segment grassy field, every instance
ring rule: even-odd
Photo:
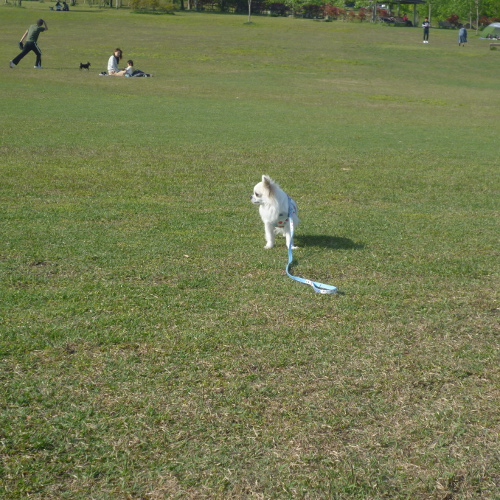
[[[148,16],[81,5],[67,13],[49,12],[49,3],[24,2],[22,8],[0,5],[1,98],[0,271],[0,497],[8,499],[240,499],[500,499],[498,287],[499,87],[500,53],[471,33],[468,47],[458,47],[456,31],[431,30],[429,46],[421,43],[421,29],[255,16],[250,26],[245,16],[181,13],[171,16]],[[264,250],[264,230],[249,195],[263,173],[269,173],[297,201],[302,222],[297,231],[294,274],[338,286],[341,293],[324,297],[285,276],[287,256],[283,238],[274,250]],[[40,35],[44,70],[35,70],[32,53],[13,69],[7,68],[25,28],[43,15],[50,30]],[[116,46],[152,79],[98,77]],[[92,63],[90,72],[78,70],[80,61]]]

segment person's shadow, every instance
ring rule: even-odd
[[[294,243],[301,247],[313,246],[332,249],[343,250],[360,250],[366,247],[363,243],[357,243],[348,238],[325,235],[299,235],[294,238]]]

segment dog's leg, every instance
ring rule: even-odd
[[[271,223],[265,223],[265,234],[266,242],[265,249],[269,249],[274,247],[275,238],[274,227]]]

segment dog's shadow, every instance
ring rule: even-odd
[[[332,249],[343,250],[360,250],[365,248],[365,244],[355,242],[348,238],[325,235],[298,235],[293,238],[296,245],[304,247],[313,246]]]

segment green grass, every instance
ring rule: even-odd
[[[6,69],[0,73],[2,100],[0,214],[0,497],[11,499],[212,498],[491,499],[500,497],[498,291],[498,54],[472,35],[468,46],[459,49],[454,31],[432,30],[429,46],[421,44],[421,29],[393,29],[375,25],[257,17],[248,26],[246,16],[179,13],[174,16],[151,16],[80,6],[67,13],[49,12],[47,3],[23,2],[23,9],[1,5],[0,47]],[[269,173],[297,201],[302,222],[297,231],[294,273],[340,287],[338,296],[323,296],[287,278],[285,241],[266,252],[262,224],[248,197],[263,173]],[[50,29],[39,37],[45,70],[34,71],[32,54],[11,71],[7,66],[26,27],[43,15]],[[153,79],[98,78],[116,45]],[[79,62],[92,62],[91,72],[79,71]]]

